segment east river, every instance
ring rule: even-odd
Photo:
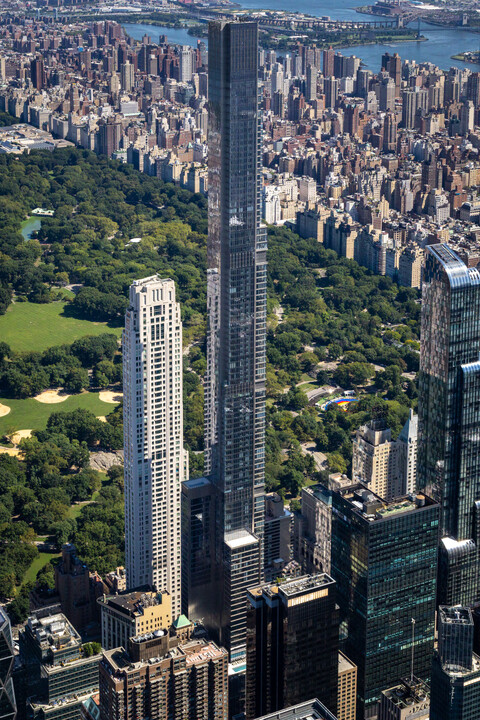
[[[386,52],[398,52],[403,60],[414,60],[418,63],[429,61],[443,69],[447,69],[452,66],[463,68],[468,67],[473,70],[480,70],[480,66],[472,65],[450,59],[452,55],[469,50],[478,50],[480,46],[480,33],[474,33],[466,29],[458,28],[443,28],[422,23],[420,28],[427,41],[419,42],[415,41],[356,46],[341,51],[345,54],[354,54],[361,58],[365,66],[375,72],[380,70],[382,54]],[[317,16],[328,16],[333,20],[370,20],[371,16],[355,13],[355,6],[366,3],[360,1],[352,6],[352,0],[299,0],[295,4],[295,10]],[[139,40],[146,34],[151,36],[153,42],[157,42],[159,34],[165,34],[172,43],[196,45],[197,39],[187,33],[186,29],[176,29],[147,24],[124,24],[126,32],[132,37]],[[292,10],[292,0],[238,0],[242,8],[255,9]],[[383,19],[377,15],[374,19]]]

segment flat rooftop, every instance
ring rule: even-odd
[[[204,487],[205,486],[211,485],[211,481],[208,478],[202,477],[196,478],[184,481],[181,485],[190,488]]]
[[[403,709],[409,707],[413,712],[415,703],[423,703],[430,698],[430,690],[427,684],[414,677],[413,680],[409,679],[402,680],[400,684],[386,690],[382,693],[388,700],[392,704],[396,707]]]
[[[300,596],[311,592],[315,590],[320,590],[335,584],[335,582],[327,573],[320,573],[312,575],[305,575],[298,578],[280,581],[276,583],[257,586],[247,589],[251,596],[255,597],[259,597],[264,594],[270,597],[277,595],[283,595],[288,598]]]
[[[27,623],[28,628],[38,644],[43,649],[49,649],[54,652],[81,645],[81,637],[63,613],[56,614],[42,618],[38,618],[34,616],[29,617]]]
[[[247,546],[251,545],[258,544],[259,540],[251,533],[246,530],[238,530],[230,532],[225,535],[225,543],[232,549],[236,549]]]
[[[150,589],[133,591],[116,595],[108,595],[105,599],[99,598],[99,603],[105,605],[121,613],[133,618],[143,615],[146,608],[162,605],[163,601],[163,596],[168,593],[160,593]]]
[[[437,504],[433,499],[423,493],[419,493],[415,495],[403,496],[388,502],[361,483],[357,483],[345,488],[340,488],[337,492],[346,500],[351,504],[353,509],[370,522],[375,522],[387,520],[404,513],[415,512],[426,507],[430,507]]]
[[[187,666],[191,665],[200,664],[207,661],[219,659],[227,655],[227,651],[223,648],[219,648],[214,642],[194,641],[182,646],[180,648],[186,656],[186,662]]]
[[[335,582],[327,573],[320,573],[318,574],[305,576],[281,583],[279,591],[288,597],[292,597],[304,594],[313,590],[320,589],[335,584]]]
[[[338,655],[338,671],[339,675],[356,669],[357,666],[352,662],[340,651]]]
[[[295,705],[290,707],[256,719],[257,720],[336,720],[335,716],[317,699],[313,699],[306,702]]]
[[[473,617],[470,608],[458,606],[451,607],[447,606],[439,606],[439,616],[443,624],[468,625],[473,626]]]

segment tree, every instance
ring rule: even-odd
[[[308,403],[308,399],[306,395],[300,387],[293,387],[284,395],[282,403],[284,406],[286,408],[293,411],[299,411],[306,407]]]
[[[331,473],[338,473],[345,474],[347,471],[347,464],[345,460],[341,454],[337,452],[327,453],[327,460],[329,469]]]
[[[80,393],[84,389],[89,388],[89,380],[87,371],[80,368],[75,368],[70,370],[65,378],[64,386],[66,391],[73,394]]]

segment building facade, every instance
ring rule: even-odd
[[[429,720],[430,714],[430,690],[427,684],[415,678],[414,676],[404,680],[399,684],[382,692],[379,707],[378,720]]]
[[[86,653],[79,633],[62,613],[53,615],[29,617],[24,629],[19,633],[20,659],[24,666],[26,679],[22,701],[27,704],[27,717],[43,720],[79,720],[81,705],[85,697],[98,691],[98,669],[101,655]]]
[[[388,501],[406,494],[415,492],[416,482],[417,428],[417,417],[411,410],[409,417],[397,439],[392,439],[391,431],[383,420],[375,420],[359,428],[353,441],[352,468],[352,473],[354,480],[364,483],[373,492]]]
[[[181,644],[169,642],[166,636],[166,643],[150,641],[143,636],[130,642],[128,653],[121,647],[104,653],[100,666],[99,690],[100,720],[143,720],[147,717],[157,720],[228,720],[228,679],[227,672],[228,656],[225,650],[207,640],[192,640]]]
[[[0,706],[2,709],[2,717],[6,720],[15,720],[17,708],[15,696],[11,674],[14,660],[14,651],[10,620],[2,608],[0,611],[0,679]]]
[[[125,522],[127,587],[133,588],[145,585],[155,586],[158,591],[168,591],[172,599],[172,613],[177,616],[181,610],[181,485],[186,475],[186,456],[183,446],[182,332],[180,307],[175,298],[175,285],[173,281],[152,276],[134,282],[130,288],[130,303],[126,312],[123,342],[124,428],[125,480]]]
[[[358,691],[357,717],[361,720],[375,716],[380,693],[408,675],[411,669],[412,619],[415,619],[415,671],[421,680],[429,678],[434,639],[439,505],[422,494],[414,500],[404,497],[388,503],[358,484],[332,492],[332,576],[337,582],[337,595],[345,641],[344,650],[358,669],[357,681]]]
[[[126,648],[129,638],[143,633],[171,627],[172,622],[172,613],[171,598],[168,593],[160,593],[147,588],[139,590],[101,597],[97,601],[100,606],[102,638],[102,647],[107,650],[122,646]]]
[[[307,702],[301,703],[274,713],[257,718],[255,720],[338,720],[319,700],[315,699]]]
[[[473,652],[474,638],[474,624],[471,609],[459,606],[451,607],[442,606],[439,608],[438,649],[434,655],[432,667],[430,720],[474,720],[478,717],[480,705],[480,657]]]
[[[338,720],[356,720],[357,684],[357,666],[349,660],[345,654],[340,651],[338,655],[338,677],[337,716]]]
[[[422,297],[421,342],[419,388],[418,487],[431,488],[441,505],[441,535],[448,540],[440,546],[439,602],[454,604],[470,604],[479,598],[478,548],[480,505],[480,407],[476,399],[480,391],[480,274],[476,268],[470,268],[445,244],[427,246]]]
[[[256,538],[260,562],[255,576],[261,579],[261,544],[264,522],[264,481],[266,290],[266,233],[261,227],[261,115],[258,102],[258,31],[256,23],[211,22],[209,28],[209,216],[207,292],[207,371],[205,385],[205,448],[206,470],[212,481],[215,497],[215,556],[214,587],[204,617],[211,627],[220,627],[220,640],[232,653],[245,651],[245,613],[234,614],[228,600],[244,593],[252,579],[253,568],[243,574],[237,572],[231,562],[233,555],[243,554],[242,562],[250,565],[253,545]],[[243,536],[243,551],[239,545]]]
[[[306,700],[314,693],[320,694],[320,700],[332,713],[336,713],[338,680],[338,611],[335,600],[335,582],[327,574],[317,574],[279,583],[248,589],[247,631],[246,714],[247,720],[269,712],[277,711]]]

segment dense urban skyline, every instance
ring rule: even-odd
[[[279,15],[237,20],[228,8],[203,8],[209,36],[194,47],[129,37],[117,19],[92,18],[47,7],[31,16],[11,7],[0,23],[0,163],[5,180],[0,199],[0,336],[9,319],[15,330],[0,347],[0,419],[5,445],[0,453],[0,533],[7,548],[0,588],[14,631],[4,617],[1,689],[8,718],[23,720],[265,719],[402,720],[411,710],[419,720],[478,720],[480,701],[479,481],[478,471],[480,319],[480,72],[418,64],[384,51],[376,74],[312,32],[364,32],[363,24],[316,22],[299,39]],[[22,308],[28,320],[27,340],[19,347]],[[37,420],[36,407],[68,402]],[[391,4],[398,34],[406,10]],[[32,427],[15,426],[22,408]],[[51,319],[42,339],[40,312]],[[456,13],[447,8],[441,22],[453,23]],[[60,335],[68,322],[73,336]],[[460,21],[473,21],[465,8]]]

